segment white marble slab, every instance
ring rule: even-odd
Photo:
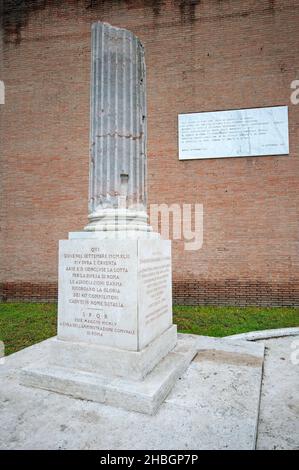
[[[177,330],[176,325],[173,325],[140,351],[132,351],[93,344],[81,342],[67,341],[62,341],[56,338],[51,339],[49,357],[47,361],[48,366],[58,366],[66,369],[68,368],[79,371],[88,372],[114,378],[124,377],[128,380],[138,381],[142,381],[168,353],[174,349],[177,343]]]
[[[59,260],[58,339],[79,342],[84,342],[134,351],[140,350],[169,328],[172,323],[171,264],[171,251],[170,242],[165,240],[95,239],[74,239],[60,241]]]
[[[179,160],[194,159],[275,155],[285,155],[289,153],[288,121],[288,106],[277,106],[276,107],[256,108],[224,111],[180,114],[178,118],[179,148]]]
[[[166,389],[163,385],[158,395],[153,393],[162,383],[169,383],[171,371],[169,362],[155,372],[148,381],[138,384],[135,390],[141,392],[135,401],[132,394],[133,385],[121,380],[113,381],[82,375],[78,388],[74,388],[74,376],[68,383],[65,375],[55,377],[55,381],[72,388],[73,394],[77,396],[86,388],[92,399],[100,399],[101,389],[106,387],[113,388],[114,397],[111,392],[107,398],[114,406],[108,406],[97,402],[75,399],[69,396],[37,388],[25,387],[19,384],[21,369],[29,367],[39,361],[46,361],[49,356],[48,346],[52,340],[45,341],[7,357],[5,365],[0,367],[0,406],[1,412],[0,449],[190,449],[252,449],[255,445],[255,435],[258,413],[262,366],[248,361],[250,354],[255,360],[256,352],[249,346],[245,351],[246,344],[229,356],[223,353],[225,348],[223,339],[220,343],[220,351],[215,339],[210,344],[201,337],[195,342],[218,353],[213,357],[197,357],[182,376],[155,415],[137,413],[114,407],[122,392],[121,406],[136,408],[138,401],[149,409],[151,395],[153,405]],[[285,396],[281,394],[271,411],[273,419],[265,422],[263,428],[267,435],[267,441],[262,448],[269,448],[282,442],[287,434],[294,442],[293,420],[284,419],[283,434],[278,425],[283,417],[279,410],[287,408]],[[269,371],[273,393],[278,382],[276,373],[278,365],[282,372],[288,371],[290,396],[295,388],[296,379],[291,362],[279,358],[288,356],[291,349],[289,343],[275,355],[276,366]],[[194,345],[195,336],[180,335],[175,354],[184,356]],[[266,356],[266,373],[267,364],[273,352],[270,347]],[[271,429],[274,422],[277,433],[272,441]],[[232,341],[227,352],[233,352]],[[124,403],[123,395],[128,396],[128,402]],[[293,407],[287,411],[295,416]],[[265,403],[270,396],[265,394]],[[265,413],[262,418],[267,419]]]
[[[23,385],[45,389],[74,397],[106,404],[132,411],[148,414],[155,414],[175,383],[188,367],[196,353],[196,349],[192,346],[182,349],[179,345],[163,358],[149,374],[142,380],[131,380],[131,378],[102,375],[100,370],[98,374],[76,369],[52,365],[47,360],[29,367],[22,370],[20,379]]]
[[[136,350],[138,345],[137,330],[137,242],[129,240],[124,241],[102,240],[60,240],[59,259],[58,319],[58,339],[79,341],[116,347],[132,350]]]
[[[171,242],[167,240],[140,240],[138,243],[138,310],[139,348],[142,349],[156,337],[169,328],[172,323],[172,292],[171,269]]]

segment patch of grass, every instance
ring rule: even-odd
[[[8,355],[43,340],[56,335],[57,308],[57,304],[39,303],[0,303],[0,340],[4,342],[5,346],[5,354]]]
[[[299,326],[299,308],[285,307],[239,307],[205,306],[174,306],[174,321],[178,326],[178,330],[183,333],[189,333],[203,335],[220,337],[257,330],[292,327]]]
[[[277,307],[232,307],[198,306],[174,306],[174,321],[178,326],[179,332],[219,337],[256,330],[299,326],[299,308]],[[45,303],[0,303],[0,339],[5,345],[5,354],[8,355],[52,336],[56,336],[57,305]]]

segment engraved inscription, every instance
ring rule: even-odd
[[[101,344],[107,344],[100,339],[118,336],[136,336],[136,328],[135,321],[131,321],[127,314],[128,310],[132,310],[130,306],[130,299],[128,281],[133,276],[131,255],[129,251],[117,252],[92,245],[84,247],[79,246],[77,250],[74,243],[74,249],[69,248],[60,252],[60,279],[63,279],[63,285],[60,289],[59,316],[59,330],[62,336],[76,336],[80,339],[87,337],[98,337]]]
[[[171,250],[170,243],[163,241],[141,244],[138,265],[139,289],[139,327],[140,331],[139,342],[139,346],[143,347],[168,328],[172,323],[172,304],[171,281]]]
[[[289,154],[288,131],[288,108],[284,106],[274,107],[212,112],[194,113],[179,115],[179,159],[234,157],[247,156],[280,155]]]
[[[171,263],[171,258],[168,256],[158,256],[148,259],[140,259],[140,272],[141,280],[143,283],[145,296],[147,297],[148,303],[147,311],[145,317],[145,324],[147,325],[155,321],[160,317],[169,313],[168,291],[167,289],[170,277]]]

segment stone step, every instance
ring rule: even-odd
[[[21,384],[32,387],[36,387],[72,396],[76,398],[90,400],[130,410],[153,415],[167,396],[175,383],[184,372],[195,355],[197,350],[193,347],[194,341],[187,341],[182,338],[176,348],[165,357],[144,379],[139,381],[117,377],[111,377],[83,371],[78,369],[57,366],[50,364],[48,358],[40,364],[31,366],[23,369],[20,376]]]

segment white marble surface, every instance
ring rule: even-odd
[[[58,339],[80,341],[137,351],[138,346],[137,301],[137,242],[129,240],[122,241],[104,240],[60,240],[59,259],[58,316]]]
[[[0,367],[0,410],[1,416],[0,449],[252,449],[255,445],[256,424],[258,419],[258,407],[261,371],[261,366],[257,363],[248,362],[247,357],[253,354],[254,360],[259,351],[249,346],[255,346],[247,342],[234,348],[231,341],[226,349],[223,339],[217,344],[217,340],[208,341],[200,337],[197,343],[204,348],[218,352],[215,357],[196,357],[154,416],[129,411],[90,401],[78,400],[68,396],[36,388],[28,388],[19,384],[19,370],[45,357],[49,352],[50,340],[34,345],[6,358],[5,364]],[[265,423],[271,428],[271,422],[275,427],[275,445],[279,444],[293,427],[288,427],[289,421],[285,419],[283,428],[279,429],[279,424],[286,415],[281,416],[281,404],[285,399],[285,395],[276,395],[276,405],[269,418],[264,414]],[[178,347],[182,352],[190,347],[189,342],[194,343],[194,336],[180,335]],[[268,373],[269,387],[273,388],[273,396],[277,382],[276,369],[273,367],[273,374]],[[294,383],[294,374],[288,374],[289,391]],[[264,443],[263,448],[272,446],[271,436],[268,428],[268,441]],[[283,354],[281,350],[274,362],[286,363],[279,359]],[[285,355],[289,353],[290,347],[288,343],[283,350]],[[235,355],[223,355],[223,351],[232,352],[235,348]],[[186,342],[187,346],[182,346],[181,337]],[[269,357],[266,355],[266,370]],[[268,397],[266,393],[265,403]]]
[[[264,330],[253,331],[251,332],[232,335],[226,337],[227,339],[238,340],[244,340],[253,341],[266,339],[283,337],[288,336],[299,336],[299,327],[290,327],[288,328],[280,328]]]
[[[183,373],[189,365],[196,353],[194,343],[182,338],[179,344],[169,353],[141,380],[132,380],[130,376],[124,377],[109,375],[100,369],[95,373],[82,368],[74,368],[51,364],[52,356],[44,356],[44,360],[22,370],[20,379],[23,385],[49,390],[77,398],[99,402],[132,411],[148,414],[154,414],[166,397],[177,380]],[[135,366],[141,369],[139,363]],[[124,356],[129,354],[125,351]],[[130,367],[129,373],[133,372]]]
[[[53,337],[50,346],[50,352],[48,356],[48,364],[60,367],[76,369],[76,370],[94,373],[112,377],[124,377],[130,380],[142,380],[170,351],[174,349],[177,343],[177,330],[176,325],[173,325],[148,345],[140,351],[129,351],[121,349],[81,342],[63,341]]]
[[[182,114],[178,115],[179,139],[179,160],[192,159],[232,157],[278,155],[285,155],[289,153],[288,121],[288,106],[276,106],[271,107],[196,113]]]
[[[297,336],[274,337],[264,341],[266,349],[259,417],[259,423],[257,445],[257,449],[262,450],[286,450],[290,449],[299,450],[299,363],[292,360],[297,349],[296,357],[299,358],[299,337],[297,333]]]
[[[167,240],[140,240],[138,243],[138,313],[139,349],[143,348],[164,331],[169,328],[172,323],[172,289],[171,266],[171,242]]]
[[[87,238],[60,241],[59,266],[58,339],[108,346],[133,351],[140,350],[156,338],[172,324],[171,261],[171,246],[169,241],[144,239],[145,240]]]

